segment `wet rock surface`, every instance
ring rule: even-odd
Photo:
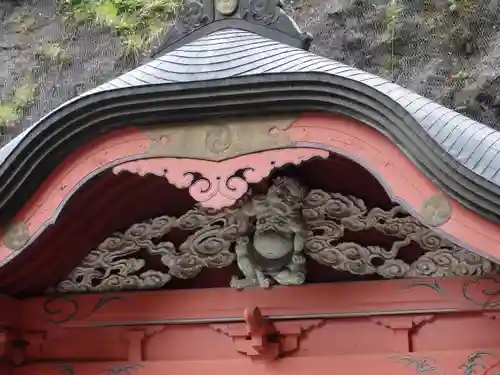
[[[314,35],[314,52],[381,76],[488,125],[500,128],[500,9],[496,0],[306,0],[303,4],[295,5],[295,16],[299,24]]]
[[[11,126],[2,128],[2,143],[6,143],[15,135],[49,112],[73,97],[100,84],[133,67],[122,63],[120,59],[122,48],[119,39],[106,29],[93,26],[83,26],[76,29],[66,27],[63,18],[58,12],[54,0],[43,0],[31,2],[23,2],[19,5],[4,0],[0,5],[2,20],[0,27],[0,98],[7,102],[11,94],[27,76],[31,76],[35,87],[33,98],[23,111],[19,121]],[[43,51],[55,43],[65,57],[52,59]]]

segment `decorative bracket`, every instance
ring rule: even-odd
[[[158,334],[165,330],[165,326],[149,326],[140,329],[134,328],[125,330],[123,333],[123,337],[128,343],[128,362],[137,362],[144,361],[144,345],[145,341]]]
[[[237,351],[248,356],[253,360],[266,361],[273,361],[297,350],[303,334],[314,328],[319,327],[324,323],[324,320],[295,320],[276,322],[272,321],[268,318],[263,316],[258,306],[245,309],[244,314],[244,323],[218,324],[212,324],[211,326],[214,330],[232,338]]]
[[[128,342],[128,360],[132,362],[137,362],[143,360],[143,341],[147,333],[143,330],[138,330],[132,329],[124,331],[124,337]]]
[[[387,316],[377,316],[369,318],[376,324],[392,330],[394,334],[393,347],[394,351],[399,352],[408,352],[412,351],[411,337],[414,331],[426,324],[431,322],[435,319],[435,315],[431,314],[422,314],[418,315]]]
[[[36,356],[40,352],[42,344],[46,340],[46,336],[45,332],[20,332],[20,331],[8,329],[0,332],[0,359],[2,359],[6,362],[17,366],[22,365],[25,361],[28,354]]]

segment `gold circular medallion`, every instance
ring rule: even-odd
[[[225,16],[230,16],[234,14],[238,6],[238,0],[216,0],[216,8],[219,13]]]
[[[452,206],[451,202],[449,198],[443,195],[435,195],[426,199],[423,203],[421,212],[423,223],[430,226],[434,227],[438,227],[444,224],[451,218],[452,210]]]
[[[227,150],[231,147],[233,135],[229,126],[223,126],[217,125],[210,129],[209,129],[205,135],[205,146],[208,151],[212,153],[217,155]]]
[[[7,228],[3,237],[3,242],[5,246],[11,250],[15,251],[20,249],[24,247],[27,243],[30,237],[27,225],[24,223],[14,223]]]

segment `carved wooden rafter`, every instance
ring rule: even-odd
[[[310,259],[337,270],[359,275],[377,274],[385,278],[466,275],[477,276],[495,274],[500,270],[498,265],[453,243],[405,212],[399,205],[389,210],[377,208],[368,209],[363,201],[355,197],[314,189],[309,191],[300,204],[300,219],[308,229],[303,241],[304,261]],[[123,233],[116,233],[107,239],[87,256],[81,264],[63,281],[55,287],[58,292],[114,291],[128,289],[150,289],[161,288],[173,277],[183,279],[194,278],[204,268],[220,268],[229,266],[237,259],[235,244],[254,230],[244,207],[240,205],[220,210],[211,210],[198,206],[179,217],[162,216],[132,226]],[[342,241],[345,231],[363,231],[369,229],[374,229],[396,239],[390,249]],[[416,243],[426,252],[410,264],[399,257],[400,250],[411,243]],[[138,256],[141,251],[151,256],[160,258],[164,268],[157,270],[145,269],[146,261]],[[178,246],[164,238],[174,229],[180,229],[188,234],[187,239]],[[262,203],[271,198],[269,194],[251,199]],[[278,283],[286,283],[286,279],[274,278]],[[238,256],[238,264],[243,271],[243,266]],[[265,211],[263,217],[273,217]]]

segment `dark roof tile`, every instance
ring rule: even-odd
[[[284,44],[250,32],[236,29],[224,29],[212,33],[180,47],[107,83],[85,93],[82,96],[101,91],[106,91],[124,87],[181,82],[190,82],[267,73],[310,72],[323,72],[360,83],[383,94],[394,101],[404,111],[415,119],[416,123],[442,147],[443,153],[449,153],[460,168],[465,168],[500,186],[500,133],[488,127],[384,79],[358,69],[316,55],[307,51]],[[0,150],[0,163],[4,160],[30,130],[29,128]]]

